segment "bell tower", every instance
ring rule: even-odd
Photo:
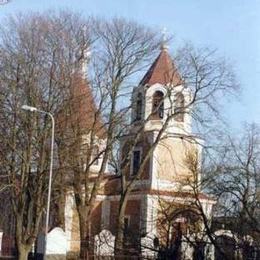
[[[135,134],[142,128],[143,134],[145,141],[137,145],[133,152],[131,162],[130,175],[137,171],[139,165],[145,155],[145,153],[156,139],[159,132],[166,125],[163,136],[150,157],[148,165],[145,170],[140,181],[148,188],[153,189],[179,189],[183,184],[184,179],[189,178],[190,173],[188,166],[187,158],[192,156],[200,157],[200,148],[196,138],[192,135],[191,124],[191,107],[192,93],[181,77],[169,54],[167,46],[162,44],[160,52],[158,56],[140,82],[138,86],[134,88],[132,95],[132,126],[130,130],[134,139]]]
[[[145,131],[159,130],[168,117],[175,114],[177,115],[170,121],[167,131],[174,133],[191,133],[191,117],[188,110],[192,95],[188,87],[186,87],[168,52],[168,48],[163,45],[159,55],[156,59],[140,82],[138,87],[134,88],[132,96],[132,122],[135,124],[145,123]]]

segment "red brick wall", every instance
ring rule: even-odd
[[[122,148],[122,152],[121,150],[122,156],[122,161],[124,162],[122,165],[122,170],[125,175],[129,178],[130,174],[131,164],[131,156],[129,156],[129,152],[130,148],[132,148],[133,144],[132,145],[133,140],[130,140],[126,141]],[[149,150],[150,146],[148,139],[148,136],[144,136],[136,145],[136,147],[141,147],[142,149],[142,158],[146,158],[145,157]],[[150,179],[149,178],[150,164],[150,159],[148,159],[147,164],[146,162],[144,170],[141,174],[141,179],[146,180]],[[130,160],[130,161],[125,160],[128,155]]]
[[[91,215],[91,237],[93,237],[97,234],[101,232],[101,222],[102,206],[102,202],[97,202],[95,206]]]
[[[134,200],[129,200],[127,203],[125,215],[128,216],[130,216],[130,228],[133,233],[139,234],[140,230],[140,224],[141,204],[141,200],[135,199],[137,200],[132,199]],[[117,227],[117,218],[118,214],[119,202],[117,201],[111,201],[110,208],[110,231],[114,234],[115,234]]]

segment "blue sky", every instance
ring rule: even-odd
[[[174,34],[175,36],[169,49],[173,50],[185,41],[191,41],[196,47],[207,46],[218,49],[219,55],[223,56],[233,63],[239,81],[242,87],[242,92],[240,96],[240,102],[227,102],[223,109],[229,121],[233,127],[238,127],[241,121],[255,122],[260,123],[260,14],[260,1],[258,0],[190,0],[162,0],[158,1],[146,0],[34,0],[12,0],[9,4],[0,6],[0,22],[3,22],[3,17],[9,14],[13,14],[18,12],[39,11],[54,9],[68,9],[82,12],[83,15],[96,15],[107,18],[116,16],[123,17],[134,20],[145,25],[151,26],[160,32],[165,26],[170,34]]]

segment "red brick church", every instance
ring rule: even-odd
[[[124,220],[124,232],[127,239],[126,246],[133,248],[134,252],[151,257],[163,248],[168,250],[178,243],[178,239],[199,233],[203,228],[203,223],[196,213],[195,205],[197,199],[202,206],[207,218],[211,218],[212,207],[215,202],[206,195],[201,192],[194,194],[194,185],[199,182],[201,177],[199,170],[201,158],[202,140],[192,133],[190,109],[189,103],[193,97],[189,87],[185,85],[170,56],[166,46],[162,46],[159,54],[138,85],[133,89],[131,103],[132,101],[131,126],[127,134],[120,139],[120,157],[123,162],[129,151],[128,146],[135,138],[141,126],[143,130],[142,138],[137,142],[132,150],[130,162],[120,172],[126,176],[126,181],[131,182],[138,171],[142,160],[152,146],[170,114],[176,114],[169,121],[161,139],[152,151],[138,180],[134,180],[134,187],[128,197]],[[121,181],[118,175],[108,174],[105,178],[92,215],[92,221],[90,229],[91,235],[94,239],[95,253],[102,256],[113,254],[113,244],[117,223],[117,219],[121,188]],[[65,216],[66,233],[68,238],[68,251],[77,251],[79,247],[79,238],[76,212],[72,194],[68,194],[66,203]],[[188,257],[196,250],[183,242],[179,247],[180,252]],[[108,245],[102,245],[103,235],[109,237]],[[99,167],[98,163],[94,166],[93,171],[98,171]],[[196,172],[193,171],[192,163],[196,164]],[[100,139],[105,139],[104,135]]]

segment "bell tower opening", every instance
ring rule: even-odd
[[[159,119],[163,119],[164,115],[164,95],[161,91],[157,91],[153,94],[152,101],[152,110],[151,119],[157,120]]]
[[[138,93],[136,103],[136,115],[135,120],[138,121],[142,119],[142,108],[143,104],[142,99],[143,98],[141,93]]]

